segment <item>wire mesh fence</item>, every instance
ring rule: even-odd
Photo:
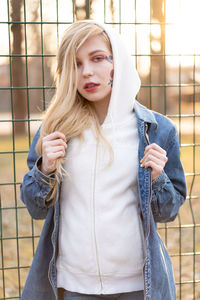
[[[198,0],[189,1],[181,0],[127,0],[123,1],[115,0],[72,1],[68,0],[1,0],[0,7],[0,31],[1,35],[0,52],[0,190],[0,299],[19,299],[24,285],[40,234],[43,222],[32,220],[20,199],[19,192],[19,187],[24,175],[27,170],[26,159],[31,141],[41,122],[42,114],[54,93],[55,88],[53,78],[56,62],[56,51],[63,32],[75,19],[91,18],[108,24],[121,33],[132,53],[133,61],[136,65],[142,81],[142,87],[137,97],[139,101],[148,107],[166,115],[176,124],[179,132],[181,148],[181,157],[185,171],[188,189],[187,199],[175,221],[167,224],[158,224],[158,230],[166,245],[172,259],[177,290],[177,299],[200,299],[200,45],[197,28],[200,24],[198,16],[200,5]]]

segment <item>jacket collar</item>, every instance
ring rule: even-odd
[[[135,100],[134,107],[134,108],[137,118],[147,123],[155,124],[155,128],[156,126],[157,128],[158,124],[152,111],[151,111],[144,106],[139,103],[139,102]]]

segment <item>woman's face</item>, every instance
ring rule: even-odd
[[[113,75],[113,63],[112,54],[105,42],[100,36],[96,36],[88,38],[78,50],[76,54],[77,67],[78,73],[78,91],[83,97],[89,101],[93,102],[96,108],[100,105],[108,106],[110,99],[112,87]]]

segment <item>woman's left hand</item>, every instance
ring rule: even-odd
[[[149,166],[152,170],[151,172],[152,176],[152,180],[155,180],[162,172],[164,167],[168,160],[166,151],[159,146],[155,143],[148,145],[145,149],[144,156],[142,160],[140,161],[141,165],[141,167],[148,168]]]

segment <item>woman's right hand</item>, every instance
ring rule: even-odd
[[[66,138],[64,134],[58,131],[57,131],[45,136],[42,140],[42,160],[41,171],[46,175],[48,175],[55,171],[56,167],[56,160],[65,156],[65,151],[67,147],[66,140]]]

